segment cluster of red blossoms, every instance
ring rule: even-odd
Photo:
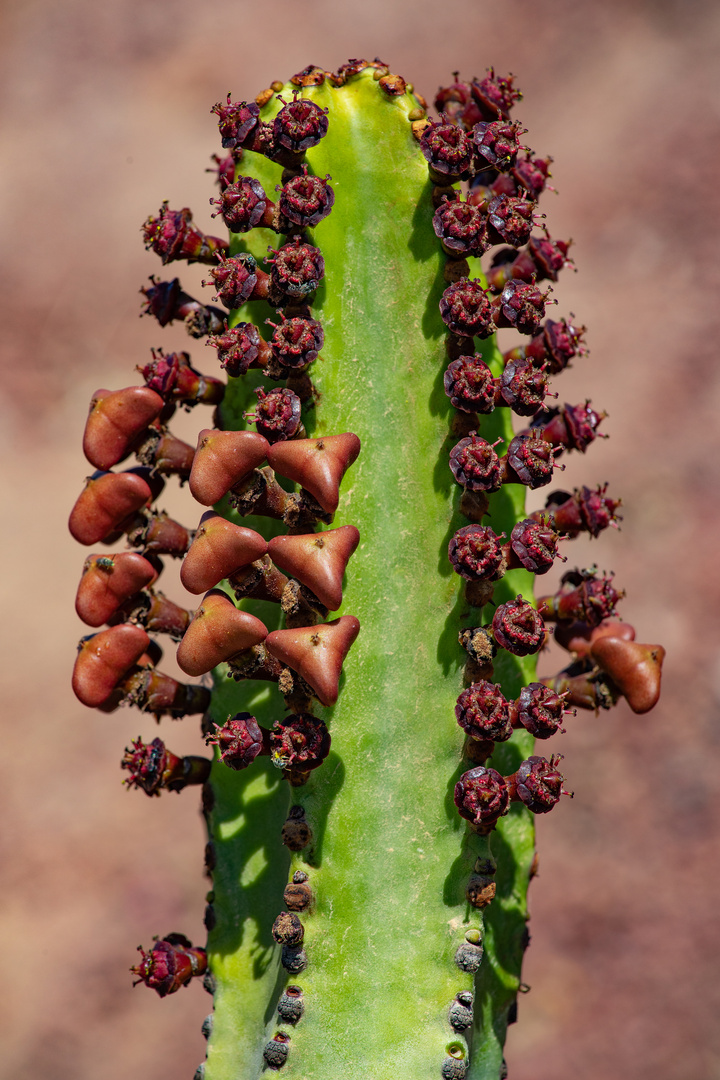
[[[548,380],[584,352],[583,332],[569,320],[544,320],[548,294],[537,287],[540,281],[555,282],[568,261],[569,242],[553,240],[544,225],[540,235],[536,202],[548,183],[550,158],[537,158],[520,141],[525,132],[509,113],[521,96],[510,77],[498,77],[491,69],[484,79],[455,83],[439,91],[435,104],[441,119],[426,122],[419,141],[435,186],[433,227],[449,260],[439,311],[446,326],[449,363],[444,378],[445,391],[457,413],[455,428],[467,431],[450,452],[449,467],[462,492],[460,510],[471,522],[455,531],[447,551],[454,570],[464,579],[467,602],[477,609],[493,603],[491,622],[461,632],[460,639],[469,655],[466,673],[469,684],[457,700],[456,717],[467,736],[466,755],[477,765],[462,776],[454,791],[458,811],[481,834],[490,831],[515,800],[537,813],[547,813],[563,794],[563,779],[557,768],[560,757],[531,757],[507,778],[485,764],[495,747],[519,727],[544,740],[562,729],[563,717],[575,707],[607,708],[623,695],[637,713],[649,710],[658,698],[663,649],[635,643],[633,628],[612,620],[621,595],[611,577],[592,569],[565,573],[558,591],[534,604],[520,595],[503,603],[493,602],[494,587],[508,571],[523,568],[538,575],[547,573],[559,557],[558,543],[586,531],[593,537],[617,521],[617,504],[602,487],[550,494],[544,510],[515,523],[508,538],[482,523],[492,496],[508,483],[534,489],[550,484],[560,455],[573,450],[584,453],[596,438],[603,417],[588,402],[547,407]],[[541,651],[554,625],[556,639],[575,655],[574,663],[558,676],[525,687],[516,701],[508,701],[492,679],[492,662],[499,648],[521,657]],[[502,407],[531,421],[511,438],[504,453],[478,433],[480,417]],[[487,339],[499,329],[511,329],[524,336],[524,342],[501,354],[502,366],[474,350],[474,338]],[[470,277],[468,258],[478,258],[500,243],[484,276]]]

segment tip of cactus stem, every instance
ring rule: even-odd
[[[182,670],[190,676],[198,676],[207,673],[219,664],[263,642],[267,636],[267,629],[261,621],[247,612],[237,609],[224,592],[211,591],[205,597],[193,617],[177,650],[177,661]]]
[[[212,429],[203,429],[199,434],[197,447],[189,479],[189,484],[192,495],[201,504],[209,506],[215,504],[232,488],[246,477],[266,459],[271,446],[260,433],[245,431],[223,431]]]
[[[324,511],[334,513],[338,506],[340,483],[346,471],[355,461],[360,451],[360,440],[353,432],[313,439],[301,439],[277,443],[269,447],[267,454],[268,462],[277,473],[298,483],[315,498]]]
[[[360,535],[355,526],[343,526],[339,528],[319,533],[279,536],[272,539],[268,545],[268,553],[275,564],[306,586],[328,610],[336,610],[342,605],[342,580],[350,558],[358,546]]]
[[[265,645],[269,653],[299,675],[307,682],[322,704],[329,706],[336,703],[339,692],[339,682],[344,660],[360,630],[359,620],[353,616],[343,616],[333,622],[307,627],[274,631],[267,636]]]
[[[191,545],[183,561],[180,573],[182,583],[189,592],[196,594],[204,593],[238,570],[263,557],[268,549],[267,541],[255,531],[235,524],[211,510],[203,514]]]

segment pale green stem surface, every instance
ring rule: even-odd
[[[448,1045],[464,1047],[471,1080],[498,1080],[508,1012],[519,987],[528,877],[535,842],[531,814],[515,805],[490,839],[498,864],[498,896],[484,914],[485,957],[475,984],[475,1028],[467,1039],[452,1032],[446,1013],[457,991],[472,988],[472,978],[457,968],[453,957],[468,928],[482,927],[483,917],[465,901],[466,882],[486,842],[469,831],[453,805],[453,786],[470,764],[462,760],[463,734],[453,715],[466,657],[457,640],[459,629],[488,621],[489,613],[470,609],[446,555],[449,538],[467,521],[458,513],[459,490],[449,469],[451,407],[442,387],[446,332],[438,311],[445,257],[432,229],[431,184],[406,114],[417,104],[411,95],[390,99],[366,71],[338,90],[326,85],[302,92],[329,110],[329,135],[306,155],[312,173],[332,176],[336,207],[313,235],[326,260],[326,276],[312,309],[325,328],[325,347],[309,371],[320,398],[304,420],[311,436],[353,431],[362,439],[361,455],[345,477],[333,527],[353,523],[361,532],[360,546],[349,563],[342,611],[360,618],[361,633],[347,658],[338,705],[316,711],[331,727],[332,754],[305,786],[292,790],[265,758],[241,774],[216,763],[211,777],[217,800],[210,820],[218,858],[213,883],[216,926],[209,936],[210,964],[219,984],[205,1080],[249,1080],[263,1071],[262,1046],[279,1029],[292,1035],[285,1080],[438,1079]],[[299,975],[287,976],[270,933],[289,876],[298,868],[307,870],[317,905],[302,915],[309,967]],[[230,682],[220,668],[212,709],[219,724],[236,711],[251,710],[265,727],[284,714],[282,698],[271,684]],[[291,798],[305,808],[315,843],[291,858],[279,839]],[[492,497],[489,524],[506,535],[524,512],[524,489],[514,486]],[[225,426],[246,427],[241,413],[255,402],[251,387],[268,382],[258,373],[232,383],[222,412]],[[494,676],[510,699],[534,676],[534,661],[499,653]],[[304,989],[305,1015],[296,1026],[277,1026],[276,1001],[288,982]],[[517,733],[495,751],[491,764],[506,775],[532,752],[532,737]],[[245,154],[239,172],[258,177],[272,198],[282,170],[256,155]],[[512,570],[496,588],[496,602],[532,593],[532,576]],[[282,241],[266,230],[256,230],[236,245],[261,257]],[[499,408],[480,428],[485,438],[512,437],[509,410]],[[236,315],[261,327],[269,309],[254,303]],[[270,606],[244,602],[272,628],[279,623]],[[495,344],[485,343],[485,356],[500,371]],[[262,114],[269,119],[280,106],[275,98]],[[260,518],[242,521],[260,529]]]

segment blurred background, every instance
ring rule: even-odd
[[[509,3],[364,0],[364,4],[165,1],[5,0],[0,9],[2,304],[2,566],[4,690],[0,918],[4,976],[0,990],[1,1076],[18,1080],[119,1080],[129,1075],[188,1080],[205,1052],[199,1027],[211,1001],[197,984],[167,1001],[129,983],[135,945],[175,928],[203,941],[203,831],[194,795],[149,800],[121,788],[118,760],[130,737],[154,738],[154,723],[136,712],[102,716],[76,703],[69,686],[76,640],[84,633],[72,605],[85,553],[66,533],[66,516],[89,471],[79,445],[90,396],[96,388],[128,386],[153,346],[189,348],[182,326],[161,332],[150,320],[138,321],[140,285],[161,266],[142,246],[139,225],[163,200],[193,208],[201,228],[209,228],[213,179],[203,171],[220,145],[211,105],[227,95],[246,99],[313,62],[333,70],[349,57],[379,56],[430,100],[456,69],[464,76],[514,72],[526,98],[515,110],[536,153],[554,156],[552,192],[542,202],[553,237],[573,238],[577,275],[565,270],[557,289],[558,309],[586,324],[591,355],[555,382],[563,401],[591,401],[608,412],[606,441],[568,459],[562,486],[606,482],[624,501],[622,531],[573,548],[571,560],[615,571],[628,596],[620,609],[645,641],[662,642],[668,650],[663,701],[651,715],[636,718],[623,706],[600,716],[580,715],[559,739],[574,798],[539,823],[540,875],[531,887],[532,939],[524,975],[529,986],[506,1049],[511,1080],[713,1080],[720,1077],[718,867],[720,824],[716,757],[720,742],[718,611],[719,460],[718,291],[720,8],[703,0],[513,0]],[[202,751],[195,724],[163,722],[162,733],[177,753]],[[188,504],[169,483],[162,505],[185,521]],[[193,343],[194,362],[214,374],[214,354]],[[181,273],[188,291],[197,292],[203,271],[194,267]],[[163,588],[180,600],[181,591],[166,572]],[[193,419],[175,432],[193,440]],[[561,665],[549,655],[543,674]]]

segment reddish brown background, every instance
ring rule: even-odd
[[[555,156],[554,181],[562,196],[543,199],[554,235],[574,238],[578,275],[564,274],[558,311],[587,323],[592,356],[561,378],[561,397],[607,408],[610,440],[569,461],[563,484],[608,482],[625,500],[623,530],[572,554],[614,570],[629,593],[621,611],[645,639],[663,641],[669,650],[664,701],[652,715],[637,719],[624,709],[571,722],[561,744],[575,797],[538,825],[542,872],[532,888],[532,939],[525,976],[531,986],[507,1045],[511,1080],[712,1080],[720,1076],[718,870],[718,576],[718,259],[718,10],[714,4],[684,0],[594,4],[568,0],[504,3],[365,0],[362,5],[277,1],[273,4],[64,0],[2,4],[2,235],[6,241],[2,272],[2,507],[5,744],[2,774],[0,1077],[15,1080],[120,1080],[125,1077],[190,1078],[204,1051],[199,1028],[211,1002],[198,985],[165,1002],[129,983],[134,946],[172,928],[203,938],[202,830],[193,794],[152,801],[121,789],[118,756],[131,735],[153,736],[154,725],[135,712],[103,717],[78,706],[68,687],[75,642],[82,632],[71,605],[84,554],[65,533],[66,515],[88,469],[80,450],[80,432],[92,390],[127,385],[151,344],[184,347],[182,330],[161,331],[138,317],[138,287],[160,264],[142,249],[138,226],[163,198],[194,208],[201,226],[208,227],[211,179],[202,172],[219,143],[210,106],[228,92],[245,98],[312,61],[333,68],[350,56],[379,55],[429,97],[453,72],[514,71],[527,97],[517,110],[535,150]],[[200,749],[193,725],[163,723],[175,750]],[[171,490],[163,503],[182,519],[188,504]],[[194,344],[195,360],[212,372],[213,354]],[[196,268],[182,274],[192,292],[203,273]]]

